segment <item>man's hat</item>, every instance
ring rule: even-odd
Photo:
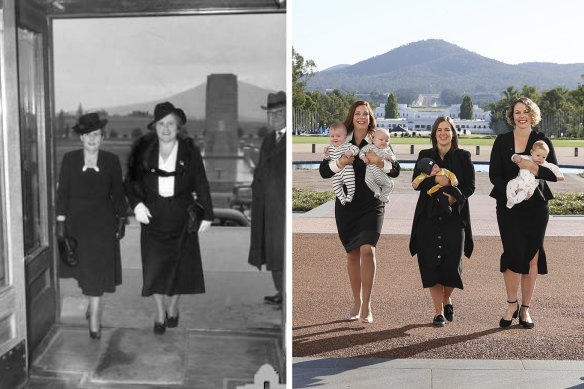
[[[416,164],[416,168],[418,169],[423,173],[430,175],[435,162],[433,159],[429,158],[421,158]]]
[[[75,132],[80,135],[89,133],[96,130],[104,128],[108,121],[107,119],[100,120],[98,113],[88,113],[83,115],[78,119],[78,123],[72,127]]]
[[[183,110],[179,108],[175,108],[173,104],[169,102],[164,102],[156,105],[154,112],[154,120],[148,124],[147,128],[152,130],[155,129],[155,123],[161,119],[172,113],[176,113],[181,120],[182,124],[186,123],[186,116]]]
[[[286,95],[284,91],[280,91],[276,93],[269,93],[268,95],[267,102],[267,106],[261,106],[261,108],[267,110],[274,109],[287,106],[286,105]]]

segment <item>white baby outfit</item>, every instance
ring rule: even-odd
[[[507,207],[511,208],[516,204],[524,201],[528,194],[531,196],[538,185],[539,181],[528,169],[520,169],[517,177],[509,181],[506,187],[507,203]],[[564,177],[559,167],[554,164],[545,161],[540,165],[550,169],[559,179]],[[533,162],[532,156],[526,155],[513,154],[512,159],[517,155],[523,159],[526,159]]]

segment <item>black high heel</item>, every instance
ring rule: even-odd
[[[530,329],[534,328],[534,324],[533,322],[529,322],[522,320],[520,313],[519,316],[519,324],[525,328]],[[521,307],[526,309],[530,307],[522,304]]]
[[[166,324],[167,328],[174,328],[178,326],[179,320],[179,313],[178,310],[176,316],[173,317],[168,315],[168,312],[166,312]]]
[[[514,312],[511,320],[507,320],[503,318],[500,319],[500,323],[499,324],[501,328],[505,328],[510,326],[512,323],[513,319],[517,318],[519,315],[519,305],[517,301],[517,300],[513,301],[506,301],[510,304],[516,303],[517,304],[517,308]],[[521,318],[520,321],[521,323]]]

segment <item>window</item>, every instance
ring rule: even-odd
[[[46,199],[47,195],[46,190],[46,164],[44,160],[44,119],[45,115],[43,106],[44,102],[43,86],[44,84],[42,62],[43,58],[42,47],[42,37],[38,34],[19,28],[18,33],[19,57],[20,110],[22,174],[24,248],[27,255],[47,241],[47,232],[43,230],[41,226],[46,226]]]

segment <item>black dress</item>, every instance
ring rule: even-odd
[[[57,215],[65,215],[68,235],[76,239],[79,263],[78,267],[59,266],[59,277],[76,279],[84,295],[101,296],[104,292],[113,293],[117,285],[121,284],[121,265],[119,241],[115,238],[118,217],[126,217],[127,204],[124,194],[120,162],[116,155],[105,151],[98,151],[97,167],[99,171],[92,169],[83,170],[84,162],[84,150],[77,150],[66,153],[63,157],[59,178],[56,209]]]
[[[353,164],[355,175],[355,194],[352,202],[342,205],[340,201],[336,198],[335,207],[335,216],[339,237],[347,253],[354,249],[366,244],[376,246],[378,241],[383,223],[385,204],[378,199],[374,197],[374,193],[369,189],[365,182],[366,165],[360,158],[355,157]],[[323,160],[320,165],[320,173],[323,178],[330,178],[335,174],[330,168],[328,160]],[[400,166],[397,161],[392,164],[394,173],[387,173],[391,177],[397,177],[400,172]],[[366,136],[358,146],[360,149],[371,143],[370,137]],[[356,145],[354,138],[351,136],[350,143]],[[346,194],[347,192],[346,187],[343,186]]]
[[[190,138],[179,139],[174,176],[174,195],[170,197],[159,196],[158,178],[166,174],[158,169],[159,145],[156,134],[151,133],[138,140],[134,146],[129,159],[128,174],[125,181],[126,194],[133,210],[140,201],[149,209],[151,215],[150,224],[141,224],[141,247],[143,278],[142,296],[150,296],[155,293],[167,295],[204,293],[205,289],[198,233],[187,231],[188,219],[188,208],[193,202],[193,193],[197,193],[197,199],[204,207],[204,220],[213,220],[213,214],[209,186],[200,152]]]
[[[433,208],[439,206],[434,198],[427,194],[427,190],[436,184],[435,179],[431,177],[426,178],[417,188],[420,192],[414,215],[409,248],[412,256],[417,254],[418,262],[423,288],[431,287],[437,284],[464,289],[461,276],[462,270],[462,255],[470,257],[473,250],[473,244],[468,199],[475,191],[475,172],[470,153],[464,149],[451,150],[441,159],[437,149],[420,150],[418,158],[432,158],[442,168],[448,169],[456,175],[459,182],[458,187],[465,199],[464,203],[457,202],[453,204],[451,215],[437,215]],[[417,177],[420,173],[420,169],[414,169],[413,178]]]
[[[538,265],[538,274],[547,274],[547,261],[543,243],[549,217],[548,200],[554,198],[545,180],[556,182],[557,176],[548,168],[540,166],[538,175],[539,183],[532,196],[527,200],[514,205],[511,209],[506,207],[506,185],[511,179],[516,178],[520,168],[510,158],[515,154],[514,132],[510,132],[497,136],[491,152],[489,174],[490,180],[494,187],[489,195],[497,200],[496,211],[498,224],[503,247],[503,251],[500,261],[500,271],[503,272],[508,269],[516,273],[529,274],[529,262],[539,250]],[[557,164],[554,148],[550,140],[543,134],[532,131],[530,135],[524,152],[519,154],[528,155],[534,143],[539,140],[545,141],[550,150],[546,160],[551,163]]]

